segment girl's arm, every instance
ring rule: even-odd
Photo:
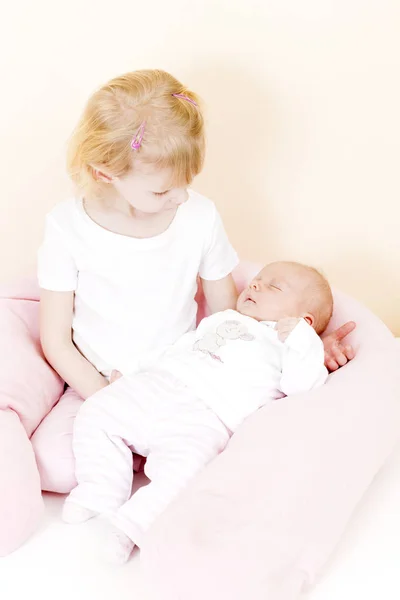
[[[64,380],[71,387],[84,399],[108,385],[107,379],[100,374],[90,362],[85,359],[72,342],[72,322],[74,298],[74,292],[57,292],[42,289],[40,305],[40,334],[43,351],[48,361]]]
[[[213,281],[201,279],[204,294],[211,313],[215,313],[221,311],[229,309],[236,309],[236,305],[238,296],[237,290],[232,276],[231,274],[221,279]]]

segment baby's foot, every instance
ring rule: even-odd
[[[104,540],[103,556],[109,563],[121,565],[127,562],[135,546],[134,542],[124,533],[120,530],[110,525]]]
[[[63,507],[62,516],[63,521],[69,524],[79,524],[85,522],[90,519],[96,516],[98,513],[75,503],[72,501],[66,500]]]

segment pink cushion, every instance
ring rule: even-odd
[[[31,444],[17,414],[11,410],[0,410],[0,470],[1,478],[0,485],[1,489],[0,498],[0,557],[5,556],[20,546],[36,528],[43,511],[40,481]]]
[[[377,472],[394,448],[400,437],[400,353],[393,337],[383,324],[364,307],[341,293],[335,293],[335,314],[330,329],[354,318],[358,326],[351,339],[357,350],[357,356],[351,363],[332,375],[324,387],[306,394],[285,398],[251,416],[233,437],[226,451],[204,470],[157,521],[147,536],[141,552],[142,565],[154,599],[227,600],[295,600],[304,588],[313,582],[338,542],[355,508]]]
[[[21,544],[36,526],[42,511],[40,483],[33,452],[29,439],[32,433],[59,398],[64,384],[46,362],[41,351],[39,339],[38,289],[31,280],[19,285],[0,288],[0,471],[1,475],[0,488],[0,556],[7,554]]]

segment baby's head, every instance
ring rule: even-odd
[[[286,317],[302,317],[320,334],[325,330],[332,315],[333,307],[333,299],[331,289],[326,279],[314,268],[293,262],[277,262],[268,265],[251,281],[249,285],[239,296],[237,308],[240,313],[254,318],[259,321],[277,321]]]
[[[203,117],[197,96],[171,75],[161,70],[144,70],[129,73],[111,80],[91,96],[70,142],[68,157],[69,174],[86,199],[107,197],[109,193],[117,194],[138,210],[149,213],[154,213],[173,208],[187,199],[186,188],[202,169],[205,146]]]

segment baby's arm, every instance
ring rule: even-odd
[[[43,351],[48,361],[66,382],[70,386],[83,398],[87,398],[102,388],[107,386],[108,382],[78,350],[72,340],[72,322],[74,298],[74,292],[57,292],[42,289],[40,305],[40,332]]]
[[[280,388],[285,395],[289,395],[304,392],[321,385],[326,381],[328,374],[326,367],[324,365],[324,347],[322,341],[315,331],[304,319],[300,319],[292,330],[287,336],[284,341],[282,372]],[[278,327],[279,332],[279,322]]]
[[[222,311],[229,309],[235,309],[238,295],[235,283],[231,273],[229,275],[221,279],[215,281],[202,279],[202,285],[204,294],[211,313]]]

